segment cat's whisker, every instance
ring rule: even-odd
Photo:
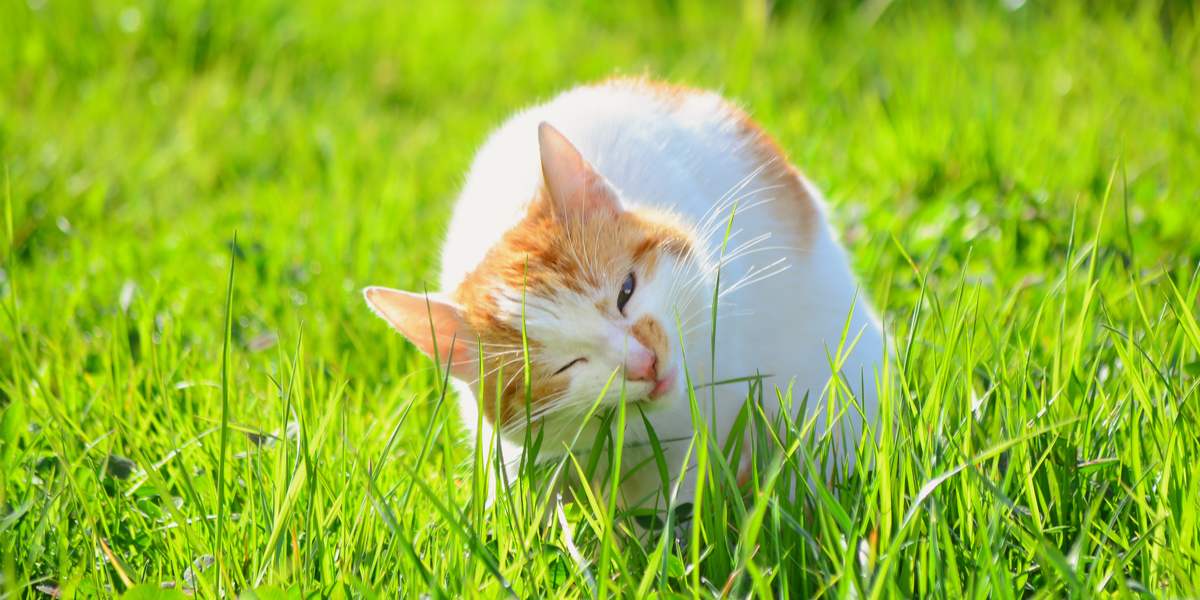
[[[719,297],[721,297],[778,275],[790,269],[791,265],[785,264],[781,264],[786,262],[785,257],[780,259],[756,271],[753,271],[730,287],[720,293]],[[773,270],[768,271],[768,269],[779,266]]]
[[[508,342],[489,342],[481,340],[478,340],[472,343],[477,344],[485,346],[496,347],[519,347],[519,344]]]
[[[484,373],[484,379],[494,376],[492,375],[497,375],[501,374],[505,367],[497,367]],[[519,368],[514,370],[519,371]]]
[[[738,242],[732,249],[728,247],[728,241],[736,238],[741,229],[734,231],[724,239],[725,249],[718,245],[710,248],[702,261],[702,268],[699,273],[694,274],[680,289],[678,278],[673,282],[671,290],[672,294],[680,292],[690,293],[705,280],[726,266],[741,253],[763,242],[771,237],[769,233],[761,234],[748,240]],[[766,203],[760,202],[759,205]]]
[[[681,295],[691,298],[693,292],[702,285],[706,283],[708,279],[716,270],[707,270],[695,274],[688,280],[687,280],[682,288],[678,290],[673,290],[672,298]]]
[[[572,402],[563,402],[569,395],[567,390],[553,395],[538,399],[538,405],[536,409],[531,411],[526,415],[522,414],[516,421],[505,425],[502,429],[506,434],[524,430],[527,425],[531,425],[543,420],[548,416],[562,412],[576,405]]]
[[[769,163],[764,163],[754,169],[731,187],[716,200],[710,208],[705,211],[697,221],[698,228],[702,229],[706,227],[709,221],[713,219],[731,203],[735,197],[737,197],[747,185],[764,172]]]
[[[485,378],[489,377],[504,369],[506,369],[510,366],[521,362],[521,358],[512,358],[502,363],[486,369],[483,374]]]
[[[781,184],[772,184],[759,187],[730,200],[719,212],[714,214],[715,218],[708,222],[701,223],[697,228],[700,238],[705,245],[711,246],[712,239],[715,234],[722,231],[729,226],[731,217],[735,223],[737,216],[751,210],[774,201],[775,197],[771,196],[755,199],[744,205],[742,201],[756,196],[760,194],[782,188]]]
[[[757,235],[747,240],[739,240],[738,243],[730,248],[726,248],[723,254],[715,260],[716,266],[723,266],[728,261],[730,257],[745,249],[758,245],[771,238],[771,234],[768,232]]]
[[[494,358],[503,358],[503,361],[496,365],[502,367],[512,364],[523,361],[525,357],[523,352],[518,350],[513,353],[507,353],[499,357]],[[517,354],[514,356],[510,356],[510,354]]]
[[[504,361],[490,369],[485,374],[485,376],[489,376],[503,369],[507,369],[509,366],[523,363],[525,359],[523,352],[520,355],[505,359]],[[522,369],[515,369],[519,373]]]
[[[501,387],[502,390],[507,390],[513,385],[517,382],[517,378],[519,377],[523,378],[525,373],[523,368],[516,368],[506,381],[504,381]]]
[[[697,228],[705,242],[710,242],[713,234],[728,226],[731,217],[736,222],[737,216],[774,200],[774,196],[768,196],[764,198],[753,199],[749,203],[743,204],[744,200],[751,199],[763,193],[783,188],[778,184],[770,184],[751,189],[745,193],[732,198],[719,208],[718,212],[714,212],[710,220],[700,223]]]
[[[714,221],[701,229],[700,237],[709,249],[698,256],[701,266],[700,272],[692,276],[682,289],[686,293],[690,293],[714,271],[726,265],[740,252],[771,237],[769,233],[739,243],[732,249],[728,249],[729,242],[735,239],[742,230],[741,228],[731,231],[728,236],[724,237],[721,245],[711,244],[709,239],[719,231],[724,231],[723,225],[728,225],[728,218],[721,221]],[[672,282],[667,296],[674,297],[681,291],[679,273],[690,264],[686,261],[678,261],[672,270],[671,277]],[[756,200],[737,208],[737,213],[743,213],[765,205],[775,200],[773,196]],[[754,189],[745,194],[731,198],[727,205],[731,206],[740,199],[781,187],[780,185],[767,185]],[[713,262],[714,256],[723,253],[730,256],[719,261],[719,266],[703,268]],[[714,216],[720,212],[721,206],[716,206],[711,212]]]
[[[791,246],[772,246],[758,247],[772,236],[768,233],[764,233],[740,244],[732,251],[727,253],[725,257],[714,267],[712,272],[727,267],[735,261],[759,253],[769,251],[780,251],[796,253],[803,253],[802,249]],[[704,276],[710,274],[706,272],[694,275],[681,290],[676,284],[672,286],[672,295],[680,293],[689,297],[691,293],[703,283]],[[722,290],[720,294],[722,297],[730,288],[741,287],[737,282]]]
[[[523,353],[524,349],[520,347],[517,347],[504,350],[491,350],[483,349],[482,356],[485,361],[502,357],[513,354]],[[473,356],[477,356],[479,353],[472,353]]]
[[[716,318],[716,322],[732,318],[751,316],[755,314],[753,311],[739,311],[741,312],[722,313]],[[708,320],[695,324],[683,331],[683,335],[687,336],[704,327],[712,325],[713,321],[712,319],[708,319]]]
[[[718,233],[724,235],[724,231],[731,226],[728,216],[725,220],[713,224],[701,234],[710,250],[709,256],[720,251],[722,245],[728,245],[728,240],[736,234],[731,232],[729,239],[722,238],[722,244],[717,244],[713,238]],[[737,223],[737,216],[741,215],[776,201],[775,195],[753,200],[745,205],[737,204],[736,212],[733,216],[733,221]],[[756,194],[773,189],[780,186],[766,186],[752,192]]]
[[[725,229],[731,228],[727,221],[709,230],[706,235],[706,244],[709,249],[706,258],[711,259],[721,252],[722,245],[728,253],[728,243],[735,238],[742,230],[742,228],[732,229],[729,235],[725,237]],[[738,208],[738,215],[744,215],[745,213],[776,201],[774,196],[762,198]],[[713,236],[721,232],[722,237],[718,245],[713,237]],[[734,215],[734,222],[737,222],[737,215]]]
[[[764,247],[750,248],[743,250],[727,259],[727,263],[765,252],[786,252],[799,253],[800,251],[792,247],[784,246],[766,246]]]
[[[697,322],[701,322],[711,320],[713,304],[707,300],[705,303],[681,320],[681,326],[685,328],[689,327]],[[719,304],[720,309],[719,314],[725,314],[731,309],[735,309],[739,306],[733,301],[724,301]]]
[[[558,396],[544,401],[544,405],[539,405],[538,410],[531,412],[527,421],[533,423],[545,420],[550,417],[570,412],[570,410],[576,408],[575,403],[567,401],[568,394],[562,394]]]

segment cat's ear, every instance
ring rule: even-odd
[[[575,219],[601,213],[618,214],[622,210],[616,193],[582,156],[574,145],[560,132],[546,122],[541,122],[538,129],[540,156],[544,181],[554,209],[554,214],[561,219]]]
[[[442,367],[448,364],[452,375],[462,380],[472,380],[478,376],[477,336],[463,318],[461,309],[455,304],[437,294],[418,294],[382,287],[368,287],[363,290],[365,300],[374,313],[384,319],[428,356],[435,358]]]

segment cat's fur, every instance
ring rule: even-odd
[[[428,354],[450,362],[465,424],[473,432],[481,421],[485,456],[491,456],[496,430],[506,464],[518,464],[528,422],[544,436],[540,458],[560,456],[611,376],[616,375],[605,402],[618,402],[620,388],[647,415],[665,446],[673,477],[680,475],[693,428],[684,369],[694,385],[764,374],[768,412],[780,410],[774,390],[791,388],[796,405],[808,394],[810,413],[824,408],[834,361],[871,423],[876,419],[875,384],[884,354],[881,330],[853,276],[825,214],[820,194],[788,161],[780,147],[741,110],[714,93],[636,79],[617,79],[573,89],[507,120],[480,149],[458,199],[442,255],[441,295],[411,294],[379,287],[364,290],[369,306]],[[703,387],[695,393],[700,413],[722,442],[746,397],[747,383]],[[656,468],[630,474],[621,489],[626,502],[642,502],[663,488]],[[624,465],[644,463],[646,432],[639,416],[627,426]],[[522,317],[529,348],[530,402],[527,407],[522,347]],[[714,359],[712,355],[712,304],[719,266],[720,285]],[[841,418],[849,434],[858,433],[864,416],[852,409]],[[616,302],[631,271],[636,285],[622,312]],[[577,448],[591,448],[593,432],[587,428]],[[483,398],[477,398],[480,372],[485,373]],[[736,209],[727,245],[722,251],[731,214]],[[819,432],[828,425],[824,414],[815,420]],[[685,474],[681,499],[692,486]],[[556,376],[556,371],[578,358],[584,358]]]

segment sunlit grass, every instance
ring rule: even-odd
[[[1200,594],[1200,407],[1200,227],[1193,213],[1200,199],[1200,49],[1195,12],[1170,2],[1124,10],[1033,5],[868,3],[859,9],[815,10],[778,1],[771,11],[750,2],[729,11],[683,3],[522,6],[493,3],[184,2],[12,2],[0,4],[0,161],[5,211],[0,306],[0,594],[13,597],[78,590],[82,596],[164,583],[208,597],[268,586],[309,596],[568,596],[619,595],[1054,596],[1095,592],[1189,596]],[[773,428],[754,407],[777,393],[746,380],[747,408],[737,427],[756,431],[752,448],[719,447],[702,435],[691,448],[705,475],[701,496],[659,519],[625,513],[611,497],[613,467],[583,454],[533,468],[488,506],[488,465],[474,455],[437,370],[367,312],[357,291],[370,283],[417,289],[431,284],[450,202],[478,144],[509,113],[577,82],[641,71],[723,91],[745,104],[831,199],[831,212],[893,343],[892,383],[880,389],[883,420],[851,469],[797,423]],[[594,482],[561,506],[547,482],[556,475]],[[641,427],[636,405],[594,416]],[[744,452],[755,455],[748,487],[732,476]],[[782,392],[786,403],[824,404]]]

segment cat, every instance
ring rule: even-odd
[[[425,353],[449,368],[465,425],[490,459],[499,450],[509,477],[515,477],[526,440],[540,435],[539,460],[591,448],[597,419],[583,422],[594,406],[615,406],[622,398],[650,421],[676,483],[668,502],[688,502],[694,483],[686,461],[694,429],[688,381],[701,417],[722,445],[747,396],[746,377],[762,377],[766,410],[774,420],[783,408],[774,390],[791,390],[797,408],[805,397],[819,433],[831,425],[825,410],[834,365],[857,402],[834,419],[844,430],[838,445],[850,461],[863,424],[876,421],[876,386],[885,354],[883,333],[826,218],[823,198],[789,161],[777,143],[740,109],[716,93],[639,78],[617,78],[572,89],[514,116],[491,135],[476,156],[456,204],[442,252],[440,292],[425,294],[370,286],[363,291],[368,306]],[[664,497],[664,482],[655,467],[625,474],[618,493],[633,506]],[[649,437],[640,415],[627,419],[623,465],[645,464]],[[704,386],[732,379],[743,383]]]

